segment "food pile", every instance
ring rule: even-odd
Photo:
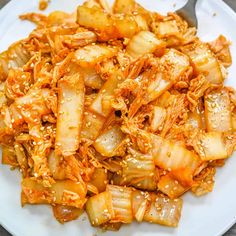
[[[180,219],[182,204],[181,196],[189,190],[197,196],[212,192],[216,168],[224,165],[226,159],[232,155],[236,144],[236,94],[234,89],[223,85],[227,75],[227,69],[232,63],[229,47],[229,42],[222,34],[214,42],[204,43],[196,35],[196,29],[191,27],[181,18],[172,12],[165,16],[147,10],[133,0],[116,0],[112,8],[103,0],[89,0],[77,8],[77,13],[70,14],[59,11],[52,12],[47,16],[37,13],[30,13],[19,16],[23,20],[29,20],[38,25],[28,37],[13,44],[4,52],[0,54],[0,142],[2,146],[2,162],[20,170],[22,174],[22,188],[21,199],[22,207],[26,204],[50,204],[57,220],[62,223],[78,218],[83,211],[87,212],[92,226],[98,226],[110,230],[118,230],[122,223],[140,222],[144,221],[176,227]]]

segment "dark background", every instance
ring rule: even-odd
[[[236,236],[236,225],[234,225],[228,232],[223,235],[225,236]],[[236,0],[224,0],[224,1],[236,11]],[[0,226],[0,236],[10,236],[12,235],[8,233],[4,228]],[[8,1],[9,3],[9,0],[0,0],[0,8],[4,6]],[[216,1],[218,0],[214,0]],[[23,234],[22,236],[24,236]]]

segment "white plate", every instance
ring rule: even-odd
[[[179,227],[175,229],[144,223],[139,224],[135,223],[128,226],[123,226],[119,232],[108,232],[104,234],[90,226],[88,220],[84,220],[85,215],[78,220],[62,225],[55,220],[49,207],[45,206],[27,206],[22,209],[20,205],[20,175],[15,171],[10,171],[8,166],[0,166],[0,223],[14,235],[19,236],[49,236],[53,235],[62,236],[66,235],[73,236],[91,236],[94,234],[106,236],[112,235],[133,236],[152,236],[156,235],[167,236],[211,236],[222,235],[232,224],[236,222],[236,160],[234,155],[226,164],[223,168],[217,170],[216,181],[214,191],[206,196],[197,198],[190,194],[184,195],[184,205],[180,222]],[[229,77],[226,83],[236,88],[235,71],[236,73],[236,65],[235,61],[236,57],[236,32],[234,28],[236,25],[236,15],[231,9],[220,0],[199,0],[197,6],[197,13],[199,21],[199,36],[204,40],[208,40],[213,39],[220,34],[226,35],[232,42],[232,53],[234,62],[229,71]],[[0,51],[4,51],[9,44],[19,39],[25,37],[33,29],[33,25],[28,22],[22,22],[18,20],[18,15],[26,12],[37,11],[38,0],[12,0],[7,6],[0,11]],[[139,0],[146,8],[164,13],[175,10],[185,4],[185,0]],[[46,12],[54,10],[62,10],[70,12],[76,9],[76,6],[83,0],[53,0]],[[172,7],[177,2],[176,8]],[[216,12],[216,16],[212,15]]]

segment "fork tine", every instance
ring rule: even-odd
[[[197,29],[198,23],[196,15],[196,6],[197,0],[189,0],[186,4],[185,6],[175,12],[182,17],[188,22],[189,26],[194,27],[196,27]]]

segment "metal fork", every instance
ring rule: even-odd
[[[185,6],[175,12],[182,17],[188,22],[189,26],[194,27],[196,27],[197,29],[198,23],[196,15],[196,8],[195,10],[196,6],[197,0],[188,0],[188,1]]]

